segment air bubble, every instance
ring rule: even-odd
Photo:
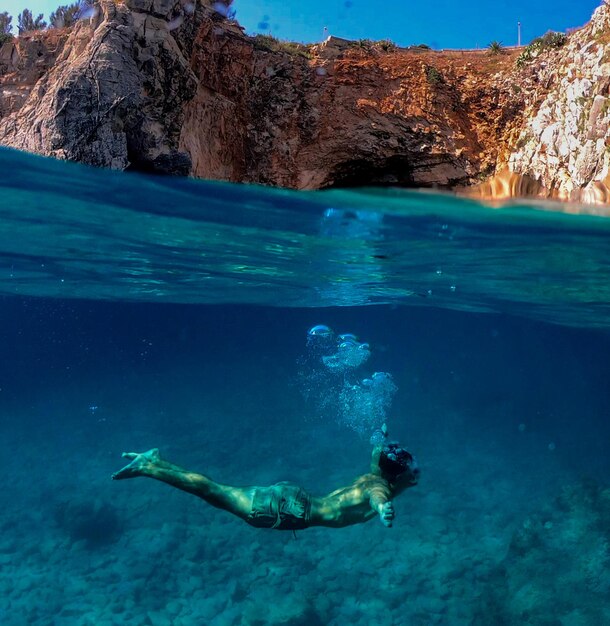
[[[314,402],[320,414],[336,419],[342,424],[352,429],[361,435],[366,436],[386,422],[386,416],[397,388],[392,379],[391,375],[385,372],[375,372],[369,377],[357,377],[356,373],[371,356],[371,346],[366,342],[360,343],[354,334],[346,333],[336,336],[329,326],[318,325],[309,329],[307,336],[307,355],[300,360],[302,368],[299,374],[303,395]]]
[[[386,436],[382,430],[378,429],[373,432],[373,433],[370,438],[370,443],[372,446],[376,446],[384,442],[386,438]]]
[[[308,336],[315,336],[328,337],[334,334],[331,328],[325,325],[317,325],[308,330]]]

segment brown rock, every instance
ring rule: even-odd
[[[364,45],[337,38],[308,48],[245,36],[240,26],[214,12],[210,0],[199,1],[190,13],[174,0],[127,0],[125,4],[102,0],[99,15],[68,30],[51,30],[21,38],[0,48],[0,143],[17,148],[105,167],[183,174],[224,180],[253,182],[302,189],[358,185],[451,186],[472,184],[499,170],[504,178],[481,189],[481,193],[534,191],[538,194],[599,201],[608,175],[608,138],[610,64],[605,63],[605,39],[610,20],[606,6],[599,8],[591,25],[572,35],[566,50],[543,55],[519,71],[514,63],[521,50],[510,49],[496,56],[483,51],[433,51],[418,49],[384,49],[380,44]],[[553,104],[565,92],[559,112]]]

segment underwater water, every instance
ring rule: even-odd
[[[610,624],[610,219],[570,206],[517,204],[493,207],[443,195],[396,190],[309,193],[106,172],[0,149],[0,467],[5,481],[0,492],[0,623],[4,625],[264,626],[595,625]],[[160,447],[162,457],[230,485],[268,485],[288,479],[321,496],[368,471],[373,439],[383,425],[416,456],[421,472],[419,484],[395,498],[396,520],[389,530],[377,519],[341,529],[312,527],[296,533],[257,528],[192,496],[147,478],[111,482],[110,475],[125,464],[120,452]]]

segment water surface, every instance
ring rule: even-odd
[[[192,303],[239,303],[272,306],[356,306],[372,304],[420,305],[477,311],[509,312],[574,326],[607,326],[610,318],[610,263],[607,252],[610,239],[610,220],[600,216],[553,211],[568,205],[508,204],[492,209],[476,202],[445,195],[399,190],[338,191],[299,193],[266,188],[171,178],[152,178],[95,170],[1,149],[0,168],[4,173],[0,222],[0,293],[54,297]]]
[[[300,193],[171,178],[151,178],[101,171],[1,150],[0,165],[0,465],[6,483],[0,493],[0,620],[8,626],[37,625],[313,626],[544,625],[589,626],[610,623],[610,514],[609,261],[610,221],[601,215],[563,212],[565,206],[514,204],[494,208],[449,196],[400,190]],[[292,479],[316,494],[326,493],[368,470],[369,433],[384,417],[391,434],[415,453],[422,468],[421,483],[396,499],[397,523],[388,531],[377,520],[341,530],[311,528],[297,534],[255,529],[193,497],[144,478],[113,484],[109,475],[121,466],[120,452],[158,447],[168,459],[231,485],[266,484]],[[307,329],[322,323],[369,344],[369,359],[339,376],[308,350]],[[376,372],[388,372],[397,388],[389,403],[369,421],[361,385]]]

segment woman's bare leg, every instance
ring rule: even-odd
[[[122,453],[124,458],[130,459],[130,463],[120,470],[112,475],[113,481],[141,476],[150,477],[197,496],[203,499],[212,506],[226,510],[243,519],[247,518],[252,509],[253,487],[241,488],[222,485],[203,475],[186,470],[162,459],[159,454],[159,450],[155,448],[143,453]]]

